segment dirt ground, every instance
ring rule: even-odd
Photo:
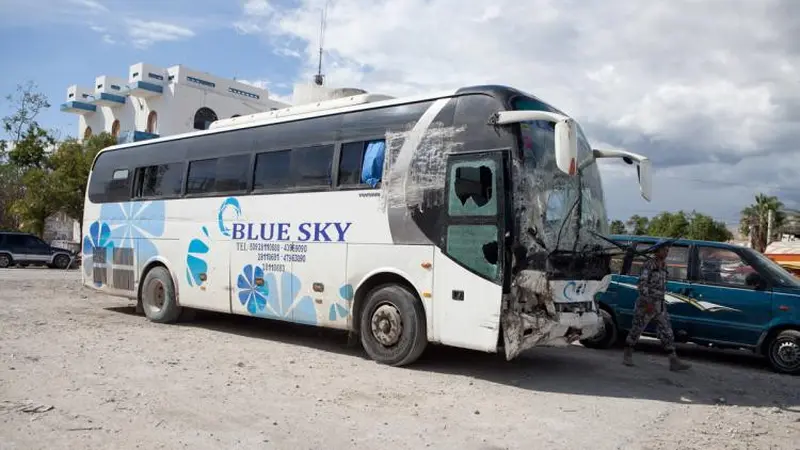
[[[666,360],[653,342],[644,342],[635,368],[622,367],[620,351],[595,351],[576,346],[564,349],[537,349],[508,364],[499,356],[446,348],[430,348],[418,363],[408,368],[387,368],[366,359],[361,349],[347,347],[345,334],[256,319],[203,313],[192,323],[159,326],[134,313],[133,305],[126,300],[100,295],[80,287],[79,272],[28,268],[0,271],[0,449],[164,448],[395,449],[562,449],[800,449],[800,378],[771,373],[763,361],[744,352],[718,352],[685,345],[681,350],[694,365],[687,374],[666,371]]]

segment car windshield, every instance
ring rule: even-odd
[[[571,249],[577,244],[578,250],[597,242],[596,238],[585,231],[590,230],[607,235],[607,220],[601,178],[596,164],[591,164],[583,169],[578,176],[570,177],[557,168],[555,158],[554,125],[546,121],[532,121],[520,123],[521,155],[522,163],[516,176],[515,200],[517,209],[525,212],[524,229],[531,228],[542,232],[542,239],[549,249]],[[515,109],[526,110],[541,110],[557,112],[543,103],[532,99],[524,98],[515,102]],[[579,159],[581,163],[591,156],[591,149],[582,131],[578,125],[579,149]],[[580,213],[582,232],[577,236],[576,218]]]
[[[752,249],[748,249],[748,253],[755,259],[762,270],[768,273],[774,283],[775,283],[782,287],[800,288],[800,281],[793,275],[785,269],[775,262],[762,254]]]

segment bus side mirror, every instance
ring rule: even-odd
[[[576,124],[572,119],[566,118],[567,119],[557,121],[555,125],[555,158],[558,169],[571,176],[576,174],[578,153],[577,144],[577,133]]]
[[[650,201],[652,193],[652,162],[648,159],[640,161],[637,167],[638,180],[642,197],[649,201]]]

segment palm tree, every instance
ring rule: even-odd
[[[744,235],[749,235],[753,248],[759,252],[763,252],[774,237],[776,231],[783,225],[786,216],[783,210],[783,204],[774,196],[767,196],[763,194],[757,194],[755,197],[755,203],[744,208],[741,213],[740,228],[740,232]],[[773,236],[767,236],[769,215],[770,210],[773,212]]]

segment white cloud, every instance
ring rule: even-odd
[[[288,87],[282,83],[274,83],[266,79],[248,80],[239,79],[238,81],[258,88],[267,90],[269,94],[270,99],[288,104],[291,104],[291,94],[283,95],[277,93],[274,89],[286,91]]]
[[[187,39],[196,36],[192,30],[173,24],[155,21],[144,21],[137,19],[130,19],[128,22],[128,34],[134,46],[141,48],[146,48],[157,42],[168,41],[175,41]]]
[[[69,0],[69,2],[79,7],[83,8],[83,12],[98,13],[104,13],[110,11],[106,6],[99,2],[94,0]]]
[[[603,164],[611,215],[626,214],[633,208],[709,208],[712,214],[733,215],[751,200],[755,190],[790,182],[800,176],[800,160],[792,167],[800,150],[800,49],[794,37],[800,35],[800,3],[783,0],[729,0],[722,9],[720,3],[691,0],[608,0],[592,2],[561,0],[498,0],[491,3],[456,0],[339,0],[330,2],[327,15],[325,71],[329,85],[362,87],[374,92],[401,95],[474,84],[507,84],[529,91],[578,118],[594,143],[601,142],[651,156],[657,176],[654,204],[646,205],[636,198],[638,191],[627,168]],[[320,13],[326,0],[301,0],[294,9],[279,8],[267,1],[247,1],[236,26],[240,32],[265,35],[280,52],[297,51],[305,58],[304,79],[316,71]],[[783,189],[786,203],[800,200],[800,192]],[[788,176],[779,178],[756,166],[782,169]],[[691,183],[671,178],[682,174],[705,181]],[[743,181],[744,187],[730,187]]]
[[[104,34],[102,38],[103,42],[107,44],[112,45],[116,44],[116,42],[111,35],[107,34]]]

